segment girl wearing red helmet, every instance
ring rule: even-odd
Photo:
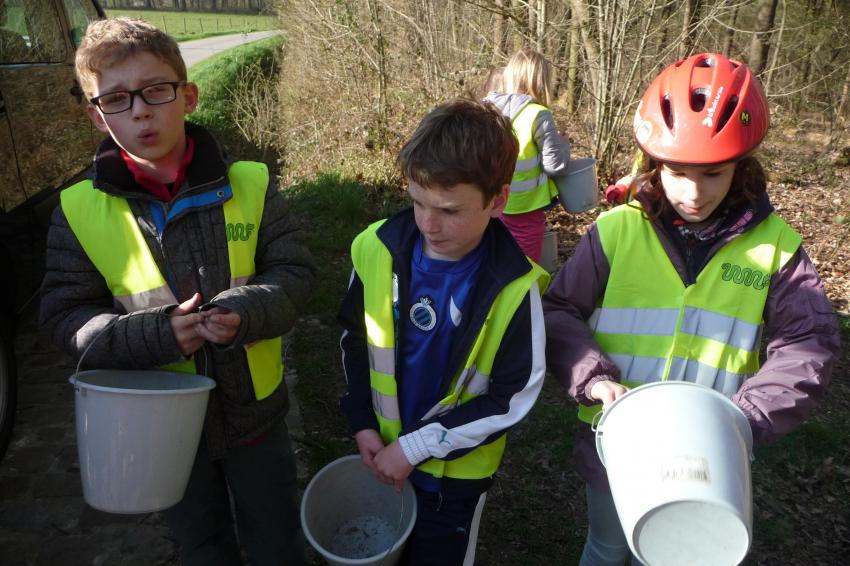
[[[595,414],[633,387],[656,381],[679,380],[695,382],[716,389],[731,399],[747,416],[757,446],[789,433],[807,417],[823,393],[839,351],[837,322],[814,266],[800,244],[800,236],[775,214],[766,193],[766,175],[753,153],[768,131],[769,109],[760,84],[744,64],[716,54],[698,54],[662,70],[646,91],[635,113],[634,132],[644,157],[635,184],[642,187],[631,201],[600,215],[544,295],[548,365],[581,406],[574,450],[576,468],[587,483],[589,530],[580,565],[623,565],[630,552],[617,516],[604,468],[597,454],[590,424]],[[760,365],[759,353],[762,334],[767,338],[766,361]]]

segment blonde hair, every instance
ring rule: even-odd
[[[75,68],[79,84],[90,98],[94,93],[95,85],[103,70],[133,55],[141,53],[151,53],[168,65],[176,72],[179,80],[183,81],[187,79],[186,67],[177,43],[173,38],[142,19],[129,17],[117,17],[95,21],[89,24],[77,50],[75,58]]]
[[[552,89],[552,67],[542,54],[525,46],[512,56],[504,70],[503,81],[505,91],[511,93],[527,94],[531,96],[539,103],[545,106],[550,106],[553,98]]]

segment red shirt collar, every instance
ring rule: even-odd
[[[123,148],[119,151],[126,166],[133,176],[137,184],[142,187],[159,200],[167,202],[172,200],[185,178],[188,167],[192,160],[194,151],[194,143],[192,138],[186,135],[186,149],[179,165],[176,177],[170,186],[148,175],[130,156]]]

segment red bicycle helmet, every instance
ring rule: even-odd
[[[704,53],[679,61],[663,70],[648,87],[635,113],[634,130],[637,142],[643,151],[659,161],[691,165],[699,165],[728,162],[745,156],[759,145],[767,132],[769,124],[769,110],[766,98],[758,80],[743,63],[718,54]]]

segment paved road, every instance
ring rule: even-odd
[[[280,31],[263,31],[237,35],[216,36],[202,39],[183,42],[179,44],[182,55],[187,67],[189,67],[203,60],[228,49],[277,35]]]

